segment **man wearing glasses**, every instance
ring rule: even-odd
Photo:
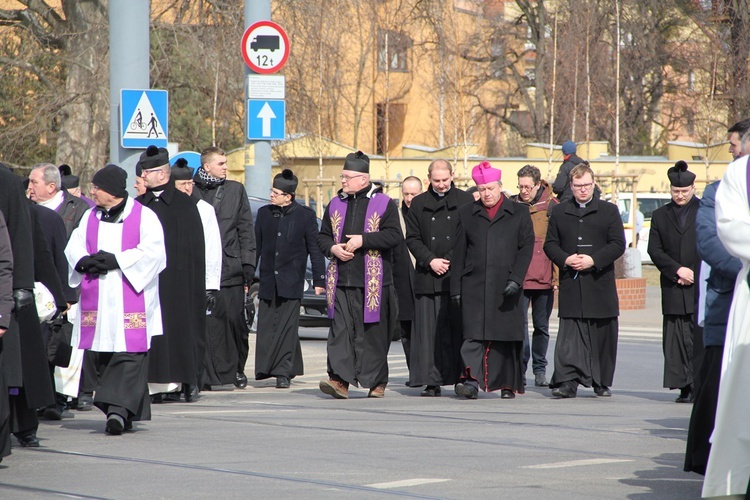
[[[575,398],[579,384],[593,388],[597,396],[609,397],[615,369],[617,347],[619,306],[613,262],[625,252],[625,242],[623,224],[617,207],[594,196],[594,174],[588,163],[578,164],[571,172],[569,181],[574,197],[561,203],[552,210],[544,246],[545,253],[560,270],[559,297],[559,313],[560,321],[555,351],[555,370],[550,384],[552,395],[558,398]]]
[[[319,249],[331,260],[326,275],[326,296],[329,316],[332,321],[327,343],[329,378],[320,381],[320,390],[338,399],[348,399],[348,387],[352,384],[370,388],[368,397],[383,398],[388,379],[387,355],[398,312],[392,274],[393,251],[403,240],[396,205],[370,181],[368,156],[359,151],[347,155],[341,177],[342,188],[326,208],[318,240]]]
[[[532,367],[535,378],[535,386],[540,387],[548,386],[546,375],[547,360],[546,356],[549,340],[549,319],[552,312],[554,300],[554,292],[558,287],[558,270],[543,251],[550,210],[559,204],[547,182],[541,178],[541,172],[536,166],[526,165],[517,172],[519,194],[510,199],[528,206],[534,229],[534,253],[523,283],[524,325],[524,344],[523,361],[525,374],[529,360],[533,357]],[[533,332],[530,346],[528,337],[528,310],[530,305],[532,310]]]
[[[271,192],[271,203],[258,210],[255,231],[260,274],[258,323],[255,356],[255,379],[260,380],[276,377],[276,388],[283,389],[289,388],[291,379],[303,373],[303,361],[298,333],[300,303],[304,292],[306,265],[309,256],[311,262],[314,288],[317,296],[324,293],[325,260],[317,245],[318,228],[314,210],[295,202],[295,196],[298,180],[291,170],[285,169],[274,177]]]

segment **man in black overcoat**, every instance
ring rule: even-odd
[[[527,206],[514,202],[502,192],[501,171],[492,167],[487,161],[473,167],[472,176],[480,194],[480,200],[460,205],[455,247],[451,261],[450,293],[454,303],[461,302],[464,340],[461,350],[464,370],[455,388],[456,394],[469,399],[476,399],[480,387],[485,391],[501,390],[501,398],[512,399],[516,393],[524,394],[523,351],[523,339],[526,334],[522,293],[522,284],[532,257],[534,242],[533,226]]]
[[[459,206],[475,201],[471,195],[455,187],[453,180],[453,167],[448,161],[441,159],[432,162],[428,168],[429,187],[426,192],[413,198],[406,222],[407,229],[406,242],[416,261],[414,286],[415,302],[415,312],[410,346],[411,358],[409,385],[414,386],[426,385],[420,396],[428,397],[441,396],[441,385],[453,385],[458,382],[463,369],[460,351],[463,343],[460,310],[451,304],[450,291],[451,261],[456,240]]]
[[[298,332],[300,303],[303,296],[307,261],[309,256],[312,267],[313,285],[317,296],[325,292],[325,260],[317,244],[318,227],[314,210],[299,204],[294,199],[298,181],[291,170],[286,169],[274,177],[271,192],[271,203],[258,210],[255,228],[256,251],[259,258],[260,283],[258,295],[259,303],[255,358],[255,376],[257,381],[276,376],[276,388],[289,388],[291,379],[303,373],[303,361]]]
[[[153,401],[159,402],[159,393],[170,393],[168,399],[179,400],[180,391],[184,393],[186,401],[191,402],[197,393],[199,373],[204,359],[206,323],[205,248],[202,222],[195,202],[187,195],[176,189],[171,174],[167,149],[150,146],[141,156],[138,163],[148,192],[135,199],[154,211],[163,227],[167,257],[167,267],[159,275],[159,293],[162,315],[164,335],[154,337],[148,356],[149,365],[148,378]]]
[[[3,362],[2,337],[9,328],[14,304],[12,292],[13,280],[13,258],[11,244],[4,218],[0,216],[0,366]],[[11,453],[9,425],[9,410],[6,396],[7,392],[7,387],[2,369],[0,369],[0,390],[3,394],[0,398],[0,461]]]
[[[398,313],[392,275],[392,252],[403,240],[396,205],[370,181],[368,156],[360,151],[347,155],[341,177],[342,188],[326,209],[318,239],[320,250],[331,260],[326,277],[326,299],[332,321],[327,343],[329,378],[320,381],[320,390],[338,399],[347,399],[349,384],[360,385],[370,389],[367,397],[383,398],[388,380],[388,367],[387,358],[391,337]]]
[[[594,196],[595,187],[593,170],[586,164],[580,164],[571,171],[570,182],[574,197],[553,208],[543,249],[560,271],[559,298],[559,327],[555,350],[554,373],[550,384],[553,396],[560,398],[576,398],[578,385],[593,386],[597,396],[610,397],[616,362],[619,307],[614,268],[614,263],[625,251],[625,242],[623,224],[617,207]]]
[[[693,401],[693,366],[694,344],[693,340],[694,320],[697,287],[695,283],[700,264],[697,252],[695,223],[700,200],[695,195],[695,174],[687,170],[687,163],[679,160],[668,172],[672,201],[653,212],[649,236],[648,251],[652,261],[660,272],[660,278],[663,318],[663,337],[664,369],[663,388],[681,389],[676,403],[689,403]]]
[[[46,407],[54,403],[54,394],[47,368],[46,352],[42,339],[33,293],[35,279],[33,234],[28,202],[24,194],[20,179],[4,165],[0,163],[0,210],[5,218],[12,247],[14,260],[13,282],[14,312],[8,329],[2,338],[2,372],[9,390],[0,395],[6,407],[10,409],[10,426],[0,429],[0,443],[8,443],[7,433],[12,431],[23,447],[39,447],[39,441],[36,436],[38,421],[35,408]]]
[[[244,185],[227,178],[227,158],[224,151],[216,147],[208,147],[201,154],[201,168],[197,169],[194,179],[195,185],[192,196],[202,199],[214,207],[220,228],[223,252],[220,290],[215,295],[215,305],[208,319],[208,332],[212,345],[224,345],[234,342],[236,349],[231,351],[221,350],[211,352],[210,361],[212,365],[206,369],[216,374],[222,384],[233,383],[238,388],[246,388],[247,378],[244,372],[249,352],[248,331],[243,314],[244,308],[244,295],[254,280],[256,261],[256,247],[252,212]]]

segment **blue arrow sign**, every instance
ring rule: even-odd
[[[144,149],[151,145],[166,147],[168,140],[168,92],[164,90],[130,90],[122,89],[120,105],[121,143],[123,148]]]
[[[248,140],[283,140],[285,137],[285,101],[281,100],[248,100],[247,111],[247,136]]]

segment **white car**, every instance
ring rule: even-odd
[[[618,201],[618,206],[623,222],[625,230],[626,244],[629,248],[633,239],[633,226],[638,230],[637,247],[641,254],[641,261],[644,263],[651,263],[651,259],[647,252],[651,218],[654,211],[672,201],[670,193],[636,193],[638,208],[643,217],[641,222],[640,216],[636,211],[635,215],[631,210],[633,194],[624,192],[619,194]]]

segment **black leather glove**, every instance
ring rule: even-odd
[[[209,310],[213,310],[216,304],[216,291],[214,290],[207,290],[206,293],[206,309]]]
[[[101,250],[92,256],[97,262],[97,268],[101,270],[108,271],[118,269],[119,265],[116,258],[114,254]],[[107,274],[105,273],[99,273],[102,274]]]
[[[249,287],[253,283],[255,271],[255,267],[251,265],[247,264],[243,264],[243,280],[245,285]]]
[[[455,295],[451,296],[451,304],[455,306],[456,307],[460,307],[461,305],[461,295]]]
[[[81,274],[88,274],[90,269],[95,266],[96,266],[97,262],[93,257],[89,255],[84,257],[79,260],[75,267],[76,271]]]
[[[520,292],[521,288],[519,284],[512,280],[508,280],[508,281],[502,295],[506,297],[512,297],[516,295]]]
[[[20,311],[31,305],[34,301],[34,296],[33,291],[26,289],[14,289],[13,292],[14,305],[13,309],[16,313]]]

